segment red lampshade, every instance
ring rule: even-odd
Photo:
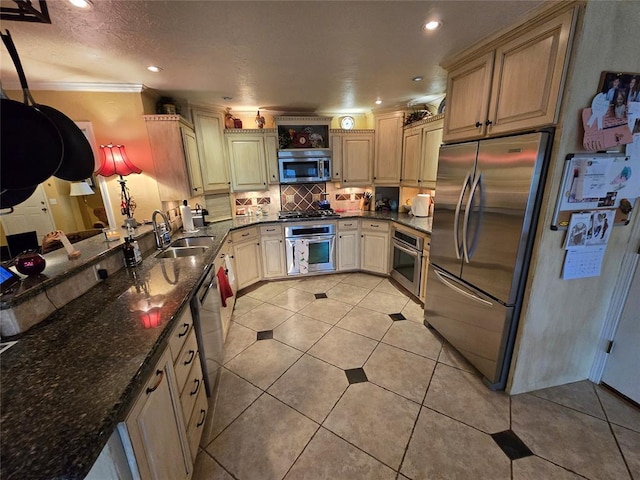
[[[101,164],[99,169],[94,173],[107,177],[114,175],[126,176],[132,173],[141,174],[142,170],[134,165],[128,158],[126,154],[125,147],[122,145],[115,145],[109,144],[107,145],[101,145],[100,147],[102,154]]]
[[[144,327],[148,329],[158,327],[162,322],[161,307],[154,307],[146,311],[140,311],[140,317]]]

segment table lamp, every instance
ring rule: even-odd
[[[107,177],[115,175],[119,175],[119,181],[121,188],[121,212],[126,218],[124,224],[125,228],[138,226],[138,222],[133,217],[133,213],[135,209],[136,205],[126,185],[126,181],[123,177],[134,173],[138,174],[143,171],[134,165],[127,157],[124,145],[114,145],[110,143],[107,145],[101,145],[100,148],[102,153],[101,164],[95,173]]]

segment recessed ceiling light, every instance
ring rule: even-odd
[[[92,3],[88,0],[69,0],[70,3],[76,7],[87,10],[92,8]]]
[[[152,72],[157,73],[161,71],[162,69],[163,68],[153,65],[151,65],[147,67],[148,70]]]
[[[442,24],[442,22],[433,20],[435,21],[431,21],[425,24],[423,28],[426,30],[430,30],[430,31],[438,29]]]
[[[412,81],[417,82],[424,80],[422,76],[417,76],[412,78]]]
[[[375,104],[380,105],[382,102],[382,100],[377,100],[376,99]]]

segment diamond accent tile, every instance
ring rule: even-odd
[[[397,321],[406,320],[406,317],[401,313],[392,313],[394,314],[389,314],[389,318],[390,316],[392,320]]]
[[[519,437],[511,430],[507,430],[492,434],[491,436],[496,443],[511,460],[515,460],[533,455],[533,453]]]
[[[260,341],[260,340],[273,339],[273,330],[268,330],[264,331],[261,331],[257,332],[257,340]]]
[[[326,293],[316,293],[315,296],[316,299],[324,299],[328,298]]]
[[[346,376],[350,384],[363,383],[369,381],[363,368],[354,368],[345,370]]]

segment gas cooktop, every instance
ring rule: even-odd
[[[288,220],[303,219],[314,218],[312,219],[321,218],[335,218],[341,216],[332,209],[327,209],[325,210],[317,210],[295,211],[280,211],[278,214],[278,218],[281,220]]]

